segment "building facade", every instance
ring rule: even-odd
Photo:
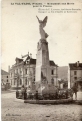
[[[10,69],[10,82],[12,89],[21,88],[22,85],[26,85],[25,86],[29,88],[27,89],[33,88],[31,89],[35,88],[35,80],[36,76],[35,78],[36,72],[36,59],[30,58],[32,57],[28,55],[28,56],[25,60],[25,61],[22,59],[18,58],[17,57],[15,61],[17,62],[13,65],[12,66]],[[56,86],[58,86],[58,80],[57,82],[58,74],[57,68],[58,66],[53,62],[55,61],[50,61],[51,75],[51,82]],[[18,88],[17,86],[18,84]]]
[[[5,88],[5,90],[9,88],[10,84],[10,77],[9,72],[7,72],[1,69],[1,89],[4,90]]]
[[[79,61],[75,63],[70,63],[68,67],[68,88],[72,88],[73,84],[76,83],[77,83],[79,89],[82,88],[82,63],[79,63]]]

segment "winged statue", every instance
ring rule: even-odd
[[[46,26],[47,21],[48,17],[46,16],[43,21],[41,20],[39,20],[40,19],[36,16],[37,17],[39,24],[39,29],[41,37],[41,39],[45,39],[49,36],[48,35],[44,30],[43,28]]]

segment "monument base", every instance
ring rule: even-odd
[[[40,39],[37,45],[37,54],[36,69],[36,86],[37,84],[36,88],[38,91],[38,88],[42,88],[40,89],[41,91],[43,87],[40,85],[43,85],[44,83],[44,85],[48,83],[50,83],[51,79],[50,66],[49,58],[48,43],[46,40],[47,39]]]

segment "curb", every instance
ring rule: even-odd
[[[82,105],[82,100],[73,100],[72,98],[68,99],[54,100],[26,100],[14,98],[16,99],[13,101],[18,102],[24,103],[35,104],[44,104],[42,105],[49,104],[73,104]]]
[[[70,99],[66,99],[56,100],[24,100],[24,103],[37,104],[68,104],[73,102],[73,99],[71,97]]]
[[[74,105],[75,104],[82,105],[82,100],[73,100]]]

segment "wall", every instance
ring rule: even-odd
[[[31,87],[32,83],[30,82],[34,81],[36,70],[35,69],[35,65],[29,65],[31,66],[25,65],[26,66],[21,65],[19,66],[14,66],[14,67],[10,69],[10,83],[12,87],[12,88],[16,88],[17,86],[17,78],[16,80],[15,76],[17,72],[17,68],[18,70],[18,72],[20,76],[20,78],[22,81],[21,85],[18,86],[21,87],[24,83],[25,85],[26,78],[27,80],[27,86],[26,84],[27,88],[29,84]],[[57,69],[58,68],[54,66],[50,66],[51,70],[55,71],[53,73],[52,75],[51,73],[51,78],[55,79],[54,80],[54,85],[57,86],[58,86],[57,76],[58,74]],[[30,75],[31,79],[29,79],[29,70],[30,70]],[[25,69],[27,69],[27,73],[26,75]],[[20,72],[21,70],[21,74]],[[14,82],[15,80],[15,84]],[[30,80],[32,81],[29,81]],[[30,68],[30,69],[29,69],[29,68]]]
[[[74,82],[75,82],[81,78],[82,78],[82,70],[70,70],[70,66],[68,69],[68,88],[71,88],[72,87]],[[74,71],[76,71],[76,74],[74,74]]]
[[[79,79],[82,78],[82,70],[70,70],[70,75],[71,87],[72,87],[74,82],[75,82]],[[74,71],[78,72],[77,73],[75,76]],[[75,79],[76,77],[77,79]]]

